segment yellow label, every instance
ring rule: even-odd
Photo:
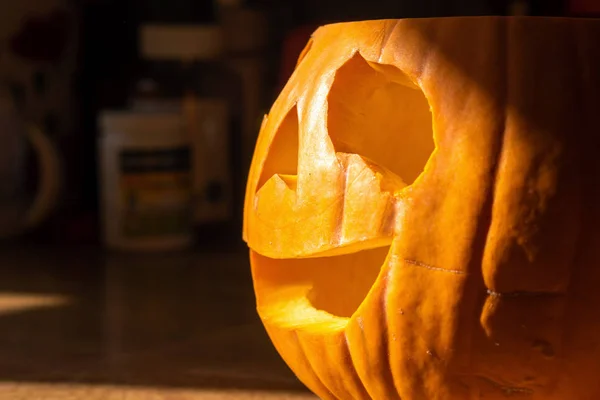
[[[123,209],[122,218],[122,232],[124,236],[135,237],[150,236],[154,237],[163,236],[182,235],[190,232],[192,220],[191,178],[189,168],[189,153],[176,150],[170,151],[129,151],[121,154],[121,188]]]

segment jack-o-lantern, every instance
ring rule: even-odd
[[[249,246],[258,311],[272,342],[299,379],[323,399],[427,400],[440,399],[467,399],[600,400],[600,70],[600,22],[593,20],[483,17],[373,21],[328,25],[317,30],[299,60],[297,68],[264,121],[254,155],[246,193],[244,237]]]

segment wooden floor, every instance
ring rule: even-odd
[[[252,399],[315,399],[296,379],[274,350],[256,315],[246,252],[216,253],[196,252],[154,255],[109,254],[94,248],[65,249],[4,246],[0,251],[0,400],[105,399],[133,400]]]

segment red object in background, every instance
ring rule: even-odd
[[[278,92],[283,88],[292,74],[297,64],[298,58],[308,42],[312,34],[318,27],[317,25],[306,25],[294,29],[289,33],[286,36],[283,43],[282,56],[280,67],[279,85]]]
[[[44,15],[34,15],[26,18],[20,28],[11,39],[10,44],[11,51],[15,54],[26,59],[37,62],[55,62],[59,60],[62,55],[67,44],[71,26],[71,21],[69,13],[63,9],[56,9]]]
[[[589,14],[593,14],[597,15],[600,14],[600,0],[568,0],[568,12],[571,14],[584,15]]]

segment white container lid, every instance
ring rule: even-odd
[[[103,135],[147,135],[149,136],[174,134],[179,135],[184,135],[184,121],[180,113],[169,113],[167,112],[155,113],[124,111],[103,111],[99,117],[99,122]]]
[[[142,25],[139,32],[140,48],[141,54],[145,59],[160,60],[201,60],[218,58],[223,52],[223,38],[221,27],[216,25]]]

